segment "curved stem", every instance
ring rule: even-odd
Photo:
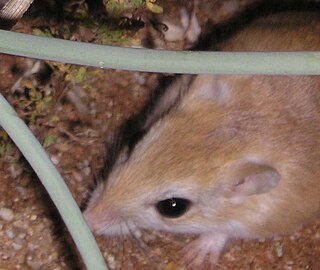
[[[320,52],[193,52],[187,51],[181,52],[173,51],[130,48],[124,48],[70,41],[60,39],[43,37],[11,32],[0,30],[0,52],[15,55],[47,60],[59,61],[68,63],[98,67],[152,72],[180,73],[191,74],[207,73],[224,74],[274,74],[291,75],[295,74],[306,75],[313,75],[320,74]]]
[[[28,161],[40,179],[60,213],[71,235],[74,240],[88,270],[108,270],[98,247],[90,231],[85,222],[78,206],[74,200],[61,176],[56,169],[40,144],[26,125],[18,116],[10,105],[0,93],[0,124],[19,148],[24,156]]]

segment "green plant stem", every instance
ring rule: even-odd
[[[195,74],[204,73],[227,74],[290,74],[313,75],[320,74],[320,52],[206,52],[193,52],[187,51],[181,52],[173,51],[130,48],[126,48],[69,41],[61,39],[42,37],[0,30],[0,52],[15,55],[47,60],[49,60],[96,67],[142,71],[157,72]]]
[[[43,148],[26,125],[18,116],[10,105],[0,93],[0,124],[8,134],[28,161],[40,179],[60,213],[67,227],[77,246],[86,266],[90,270],[107,270],[104,260],[96,243],[84,220],[81,212],[69,191],[61,176],[55,168]]]

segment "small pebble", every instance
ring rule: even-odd
[[[16,236],[15,232],[11,229],[8,229],[6,232],[7,237],[10,239],[14,239]]]
[[[115,269],[116,267],[115,257],[112,255],[108,255],[106,259],[106,260],[108,263],[109,268],[111,269]]]
[[[225,252],[225,257],[226,257],[228,261],[234,261],[235,259],[234,255],[229,252],[227,252],[226,254]]]
[[[9,168],[10,175],[15,179],[16,178],[20,175],[21,175],[22,171],[22,170],[21,166],[19,166],[15,164],[16,165],[11,165]]]
[[[20,220],[17,220],[13,222],[13,226],[14,226],[22,230],[26,228],[27,227],[25,223]]]
[[[32,215],[30,218],[31,221],[35,221],[37,219],[37,215]]]
[[[86,167],[90,166],[90,161],[88,160],[84,160],[83,163],[84,167]]]
[[[22,249],[24,247],[21,245],[16,243],[12,243],[12,245],[13,249],[17,251]]]
[[[315,239],[319,240],[320,238],[320,232],[317,232],[314,236]]]
[[[269,251],[266,253],[266,257],[268,260],[269,261],[272,263],[275,262],[275,258],[271,251]]]
[[[17,236],[21,239],[25,239],[26,237],[26,233],[21,233]]]
[[[114,103],[113,100],[110,100],[107,104],[108,107],[113,107]]]
[[[106,117],[109,118],[111,118],[113,116],[112,112],[107,111],[106,113]]]
[[[41,224],[38,224],[35,228],[36,233],[41,233],[45,228],[44,224],[40,223]]]
[[[57,252],[53,252],[49,257],[49,258],[51,261],[58,260],[59,256]]]
[[[287,260],[287,265],[291,266],[295,263],[291,260],[289,260],[288,262]]]
[[[289,238],[291,241],[295,241],[296,239],[297,238],[293,235],[292,234]]]
[[[4,221],[11,222],[14,218],[14,214],[12,210],[8,208],[4,207],[3,207],[1,208],[0,209],[0,218],[4,220]]]
[[[42,263],[37,261],[35,261],[27,260],[27,265],[32,269],[36,270],[41,269]]]
[[[1,257],[3,260],[7,260],[13,256],[12,252],[10,251],[6,251],[2,253]]]
[[[26,241],[24,239],[16,238],[14,240],[14,244],[18,246],[22,246],[26,245]]]
[[[3,255],[2,256],[2,257],[3,260],[7,260],[11,257],[6,254],[5,254]]]
[[[257,240],[261,243],[265,243],[266,239],[264,238],[260,238]]]
[[[84,173],[87,177],[88,176],[91,174],[91,168],[90,167],[86,167],[85,169],[84,167]]]
[[[73,172],[72,175],[73,178],[78,182],[82,182],[83,180],[83,178],[81,174],[77,172]]]
[[[52,162],[56,165],[58,165],[60,161],[60,157],[56,156],[57,155],[52,155],[50,158]]]
[[[276,245],[275,249],[276,247],[276,254],[279,258],[282,257],[284,252],[283,247],[281,243],[277,242]]]
[[[17,192],[19,192],[24,198],[27,194],[27,191],[24,187],[20,186],[17,186],[16,188]],[[16,198],[15,201],[19,201],[19,198]]]

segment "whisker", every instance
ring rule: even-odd
[[[177,237],[178,239],[177,235],[165,233],[158,231],[152,231],[153,234],[158,238],[167,242],[167,244],[164,244],[165,246],[174,244],[180,247],[184,247],[186,245],[186,241],[181,240],[181,238],[180,236],[178,240]]]
[[[184,247],[186,246],[186,241],[181,240],[181,235],[171,234],[166,233],[159,231],[153,230],[151,233],[155,235],[156,239],[152,239],[152,241],[156,241],[161,243],[162,247],[164,250],[168,250],[168,246],[169,247],[180,250]],[[167,252],[165,255],[167,259],[178,265],[182,265],[181,264],[180,256],[178,259],[177,256],[171,255],[174,253]],[[179,254],[179,251],[176,252]]]
[[[132,238],[131,241],[133,239],[137,247],[143,255],[145,258],[149,266],[154,266],[154,264],[150,258],[149,254],[147,253],[151,253],[151,251],[149,247],[143,240],[141,237],[141,233],[135,225],[134,223],[129,221],[129,222],[126,223],[126,225],[130,233],[131,236],[132,234]],[[157,267],[156,265],[156,269],[159,269],[158,265]],[[138,235],[137,233],[138,231]]]
[[[168,252],[168,248],[167,248],[168,246],[172,247],[172,243],[170,243],[170,240],[166,239],[167,244],[166,242],[165,244],[162,240],[161,243],[161,247],[163,250],[167,250],[166,254],[165,252],[165,257],[170,261],[178,265],[180,265],[180,260],[178,259],[176,258],[178,257],[174,255],[179,252],[171,253],[173,252]],[[180,250],[182,247],[180,246],[176,249]]]

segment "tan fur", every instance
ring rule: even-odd
[[[198,75],[193,81],[188,92],[177,107],[156,123],[145,137],[138,145],[127,163],[123,167],[116,170],[100,195],[100,199],[90,205],[86,215],[91,227],[98,230],[105,226],[110,208],[124,220],[130,220],[139,228],[153,228],[175,232],[186,232],[212,235],[212,239],[218,236],[250,238],[270,236],[291,231],[319,216],[320,210],[320,78],[316,76],[220,76]],[[254,24],[221,46],[224,50],[311,50],[320,49],[320,25],[319,14],[310,13],[301,15],[286,13],[271,16]],[[250,175],[255,171],[256,164],[272,168],[282,177],[279,184],[269,192],[248,196],[234,196],[232,190],[237,188],[237,180],[241,170]],[[188,197],[193,203],[191,209],[180,217],[175,219],[166,218],[159,215],[154,208],[155,202],[171,197]],[[215,252],[219,255],[225,241],[222,237],[220,248],[211,246],[207,253]],[[200,245],[209,240],[201,239],[195,248],[201,249]],[[106,235],[111,234],[107,230],[99,230]]]

